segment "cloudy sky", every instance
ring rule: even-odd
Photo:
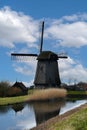
[[[68,59],[62,59],[58,60],[59,66],[60,77],[62,82],[70,83],[75,82],[73,83],[82,81],[87,82],[87,57],[86,59],[87,51],[87,0],[42,0],[44,1],[38,0],[0,0],[0,58],[1,62],[0,67],[0,81],[9,81],[11,82],[20,81],[24,82],[27,86],[32,85],[34,79],[37,61],[33,58],[29,58],[26,63],[24,57],[22,61],[15,61],[11,60],[11,54],[12,52],[21,53],[32,53],[39,54],[40,37],[41,33],[41,23],[44,19],[45,23],[44,38],[43,50],[50,50],[58,54],[59,53],[65,53],[68,55]]]

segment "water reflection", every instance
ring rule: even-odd
[[[87,103],[87,100],[76,100],[75,102],[75,100],[72,102],[68,101],[63,108],[62,106],[61,108],[60,115],[65,113],[66,112],[71,110],[77,107],[79,107],[79,106],[84,104]]]
[[[2,113],[2,107],[0,107],[0,130],[25,130],[29,129],[28,130],[33,127],[36,126],[35,116],[33,108],[34,107],[30,105],[30,106],[26,104],[23,104],[19,105],[21,104],[17,104],[15,105],[3,106],[3,110],[8,112],[5,113],[5,115],[3,111]]]
[[[25,105],[24,103],[19,103],[21,104],[15,104],[11,106],[13,107],[11,107],[16,113],[23,110]]]
[[[4,130],[8,130],[12,129],[13,130],[18,130],[16,129],[21,130],[28,129],[28,130],[45,121],[59,114],[61,106],[65,105],[64,104],[64,101],[61,102],[57,101],[51,101],[47,102],[42,102],[44,103],[40,102],[36,103],[37,102],[25,104],[24,103],[12,105],[7,106],[3,106],[1,107],[0,105],[0,130],[2,129]],[[5,125],[2,124],[5,122]]]
[[[0,106],[0,116],[1,114],[5,114],[12,108],[9,106]]]
[[[60,109],[63,105],[64,107],[65,101],[60,102],[62,101],[50,101],[48,102],[37,102],[39,103],[34,102],[33,105],[34,110],[35,114],[36,123],[37,125],[45,121],[46,121],[51,118],[57,115],[59,115]]]
[[[25,103],[18,104],[6,106],[0,106],[0,130],[28,130],[45,121],[48,120],[48,119],[65,112],[70,109],[74,107],[82,104],[83,103],[87,102],[86,100],[84,100],[80,101],[72,102],[68,101],[70,102],[60,101],[53,101],[45,102],[41,102],[35,103],[37,102],[25,104]]]

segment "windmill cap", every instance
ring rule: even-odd
[[[53,53],[55,52],[47,51],[43,51],[38,55],[37,60],[58,60],[58,58],[57,54]]]

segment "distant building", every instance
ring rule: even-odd
[[[21,94],[22,95],[26,95],[28,93],[28,89],[27,88],[22,82],[17,82],[17,81],[12,85],[11,89],[12,88],[20,90]]]
[[[80,82],[76,85],[81,89],[87,91],[87,83],[83,82]]]
[[[87,89],[87,83],[84,83],[80,82],[80,83],[72,85],[62,84],[61,83],[61,88],[64,88],[68,90],[75,91],[86,91]]]

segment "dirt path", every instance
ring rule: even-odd
[[[74,113],[82,109],[83,108],[87,108],[87,103],[83,105],[81,105],[81,106],[67,112],[62,115],[54,117],[50,119],[44,123],[41,124],[36,127],[31,129],[32,130],[51,130],[47,128],[51,125],[49,124],[53,125],[57,122],[63,120],[64,120],[69,116]]]

